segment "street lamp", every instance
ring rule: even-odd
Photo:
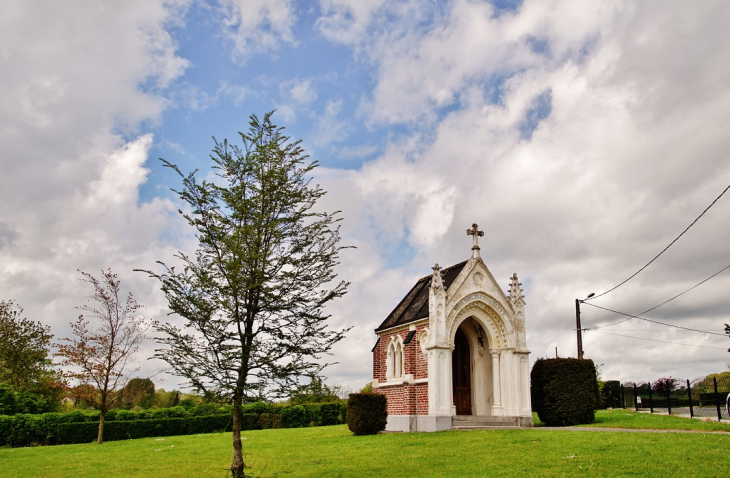
[[[582,331],[580,317],[580,303],[584,302],[585,300],[589,299],[595,295],[594,293],[590,293],[584,300],[575,299],[576,315],[577,346],[577,355],[579,359],[583,359],[584,354],[582,340]]]

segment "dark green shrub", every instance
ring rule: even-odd
[[[11,432],[12,426],[13,417],[7,416],[0,416],[0,447],[8,446],[8,440]]]
[[[307,412],[304,406],[300,405],[287,407],[281,410],[279,424],[281,428],[296,428],[309,426],[310,421]]]
[[[262,402],[256,402],[252,404],[242,407],[245,413],[259,414],[266,413],[278,413],[281,411],[281,407],[277,406],[277,405],[261,401]]]
[[[259,419],[259,425],[260,429],[270,429],[279,428],[279,419],[280,415],[277,413],[262,413],[258,415]]]
[[[335,425],[345,423],[345,415],[347,406],[346,403],[325,403],[320,406],[321,426]]]
[[[232,421],[230,417],[214,415],[198,417],[137,420],[129,421],[106,422],[104,429],[104,441],[111,441],[149,437],[157,437],[219,432],[232,430]],[[98,432],[98,423],[71,423],[58,425],[59,444],[88,443],[95,440]],[[245,418],[243,424],[250,423],[251,418]],[[251,428],[242,427],[243,431]]]
[[[621,407],[621,389],[619,381],[606,381],[604,382],[599,382],[600,397],[601,399],[599,404],[601,409],[610,408],[617,408]]]
[[[157,409],[152,409],[148,411],[149,415],[151,419],[176,418],[183,418],[188,416],[188,410],[181,406],[177,406],[173,407]]]
[[[321,404],[316,403],[314,404],[305,404],[301,405],[305,408],[307,418],[305,426],[321,426]]]
[[[187,409],[187,416],[201,416],[216,415],[220,414],[218,408],[215,404],[209,403],[203,403]]]
[[[11,419],[9,434],[5,445],[13,447],[34,446],[43,445],[46,441],[41,428],[40,423],[41,415],[23,414],[16,414]]]
[[[347,424],[349,429],[356,435],[364,435],[375,434],[385,429],[387,422],[387,398],[381,394],[354,393],[349,395],[347,407]]]
[[[595,412],[599,405],[599,394],[595,366],[592,360],[587,360],[568,358],[558,358],[556,359],[538,359],[533,366],[531,374],[531,390],[533,410],[537,413],[540,420],[550,426],[567,426],[590,423],[594,420]]]

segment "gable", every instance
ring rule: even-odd
[[[387,317],[375,331],[376,332],[417,321],[429,317],[429,289],[432,275],[430,274],[420,279],[416,283],[391,313]],[[441,270],[443,279],[444,287],[447,291],[453,282],[458,278],[468,261],[462,262]]]
[[[484,292],[496,299],[503,306],[513,312],[513,308],[511,302],[497,282],[489,269],[480,257],[475,260],[471,261],[472,267],[464,267],[459,275],[448,290],[447,308],[453,307],[458,301],[468,294],[479,291]]]

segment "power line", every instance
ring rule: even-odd
[[[592,300],[609,293],[621,286],[633,278],[645,269],[664,253],[702,217],[730,188],[729,184],[723,191],[701,214],[683,231],[667,246],[650,261],[636,272],[622,282],[610,289],[602,293],[595,295],[591,298],[585,300]]]
[[[661,303],[660,304],[638,314],[632,315],[616,312],[629,318],[624,319],[614,323],[592,328],[592,330],[603,328],[622,323],[634,318],[639,318],[642,320],[652,321],[649,319],[645,319],[639,316],[643,315],[660,307],[692,290],[708,281],[726,270],[730,268],[730,264],[719,271],[698,283],[688,289]],[[602,308],[589,303],[586,305]],[[670,324],[665,324],[658,322],[664,325],[668,325]],[[609,310],[608,308],[603,310]]]
[[[690,331],[703,333],[708,334],[721,336],[725,337],[727,334],[713,332],[690,328],[685,327],[666,323],[642,317],[635,315],[628,314],[611,309],[602,307],[594,304],[586,304],[603,310],[604,310],[629,317],[623,321],[628,320],[632,318],[635,318],[649,322],[658,324]],[[586,330],[594,330],[592,329],[583,329]]]
[[[725,350],[725,347],[719,347],[707,346],[692,344],[681,343],[665,341],[654,339],[650,339],[619,334],[601,331],[595,331],[593,332],[604,334],[617,336],[621,337],[630,338],[647,341],[659,342],[669,344],[685,346],[689,346],[701,348],[709,348],[714,349]]]

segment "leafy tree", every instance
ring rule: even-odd
[[[326,385],[321,377],[314,374],[310,376],[310,382],[292,396],[290,400],[292,404],[316,403],[335,402],[339,402],[340,400],[336,390]]]
[[[74,338],[63,338],[64,343],[57,344],[58,348],[57,356],[62,357],[62,365],[74,367],[65,373],[67,377],[79,380],[85,386],[74,389],[77,397],[100,411],[100,416],[97,443],[103,443],[104,418],[107,412],[113,408],[117,408],[130,399],[125,390],[130,375],[139,369],[132,369],[131,365],[142,341],[147,338],[147,332],[151,323],[137,316],[139,309],[143,307],[134,298],[130,291],[125,300],[120,296],[120,279],[109,269],[103,272],[101,281],[86,272],[79,271],[84,276],[82,280],[94,286],[94,293],[87,298],[97,306],[85,304],[77,308],[91,314],[98,326],[92,327],[82,314],[75,323],[71,323]]]
[[[163,389],[158,389],[154,394],[153,407],[158,408],[168,408],[176,406],[180,403],[181,395],[180,391],[174,390],[168,392]]]
[[[133,378],[124,386],[123,395],[127,400],[120,407],[126,409],[131,409],[139,406],[144,409],[148,409],[152,406],[155,395],[155,386],[151,379],[147,378]]]
[[[676,389],[678,381],[677,379],[670,377],[664,377],[655,381],[652,385],[652,389],[662,396],[667,396]]]
[[[729,336],[730,338],[730,324],[725,324],[725,334]],[[729,347],[728,352],[730,352],[730,348]]]
[[[333,272],[340,250],[337,212],[331,214],[314,210],[315,203],[326,193],[317,186],[311,186],[309,177],[318,163],[307,162],[299,141],[291,141],[271,120],[271,111],[261,119],[251,115],[249,133],[240,133],[243,147],[216,141],[211,159],[218,178],[213,182],[199,181],[195,171],[185,176],[174,164],[161,160],[181,176],[184,189],[175,192],[189,207],[189,212],[179,211],[196,230],[199,246],[193,258],[181,252],[175,256],[184,264],[182,272],[161,262],[164,273],[146,272],[160,281],[171,310],[185,319],[184,329],[168,323],[157,329],[166,335],[158,341],[165,346],[156,356],[168,362],[174,374],[186,378],[196,390],[207,397],[214,395],[234,402],[233,437],[234,454],[231,469],[234,478],[245,475],[240,435],[243,403],[266,398],[286,397],[297,388],[299,377],[318,373],[324,366],[316,361],[344,336],[345,331],[330,331],[326,326],[325,304],[346,293],[347,282],[339,282],[330,287],[337,275]]]
[[[7,385],[3,395],[9,398],[11,394],[16,402],[22,397],[21,401],[33,404],[11,413],[40,413],[57,410],[65,387],[60,374],[53,367],[49,352],[50,342],[53,337],[49,327],[22,317],[23,309],[11,301],[0,301],[0,382]]]

